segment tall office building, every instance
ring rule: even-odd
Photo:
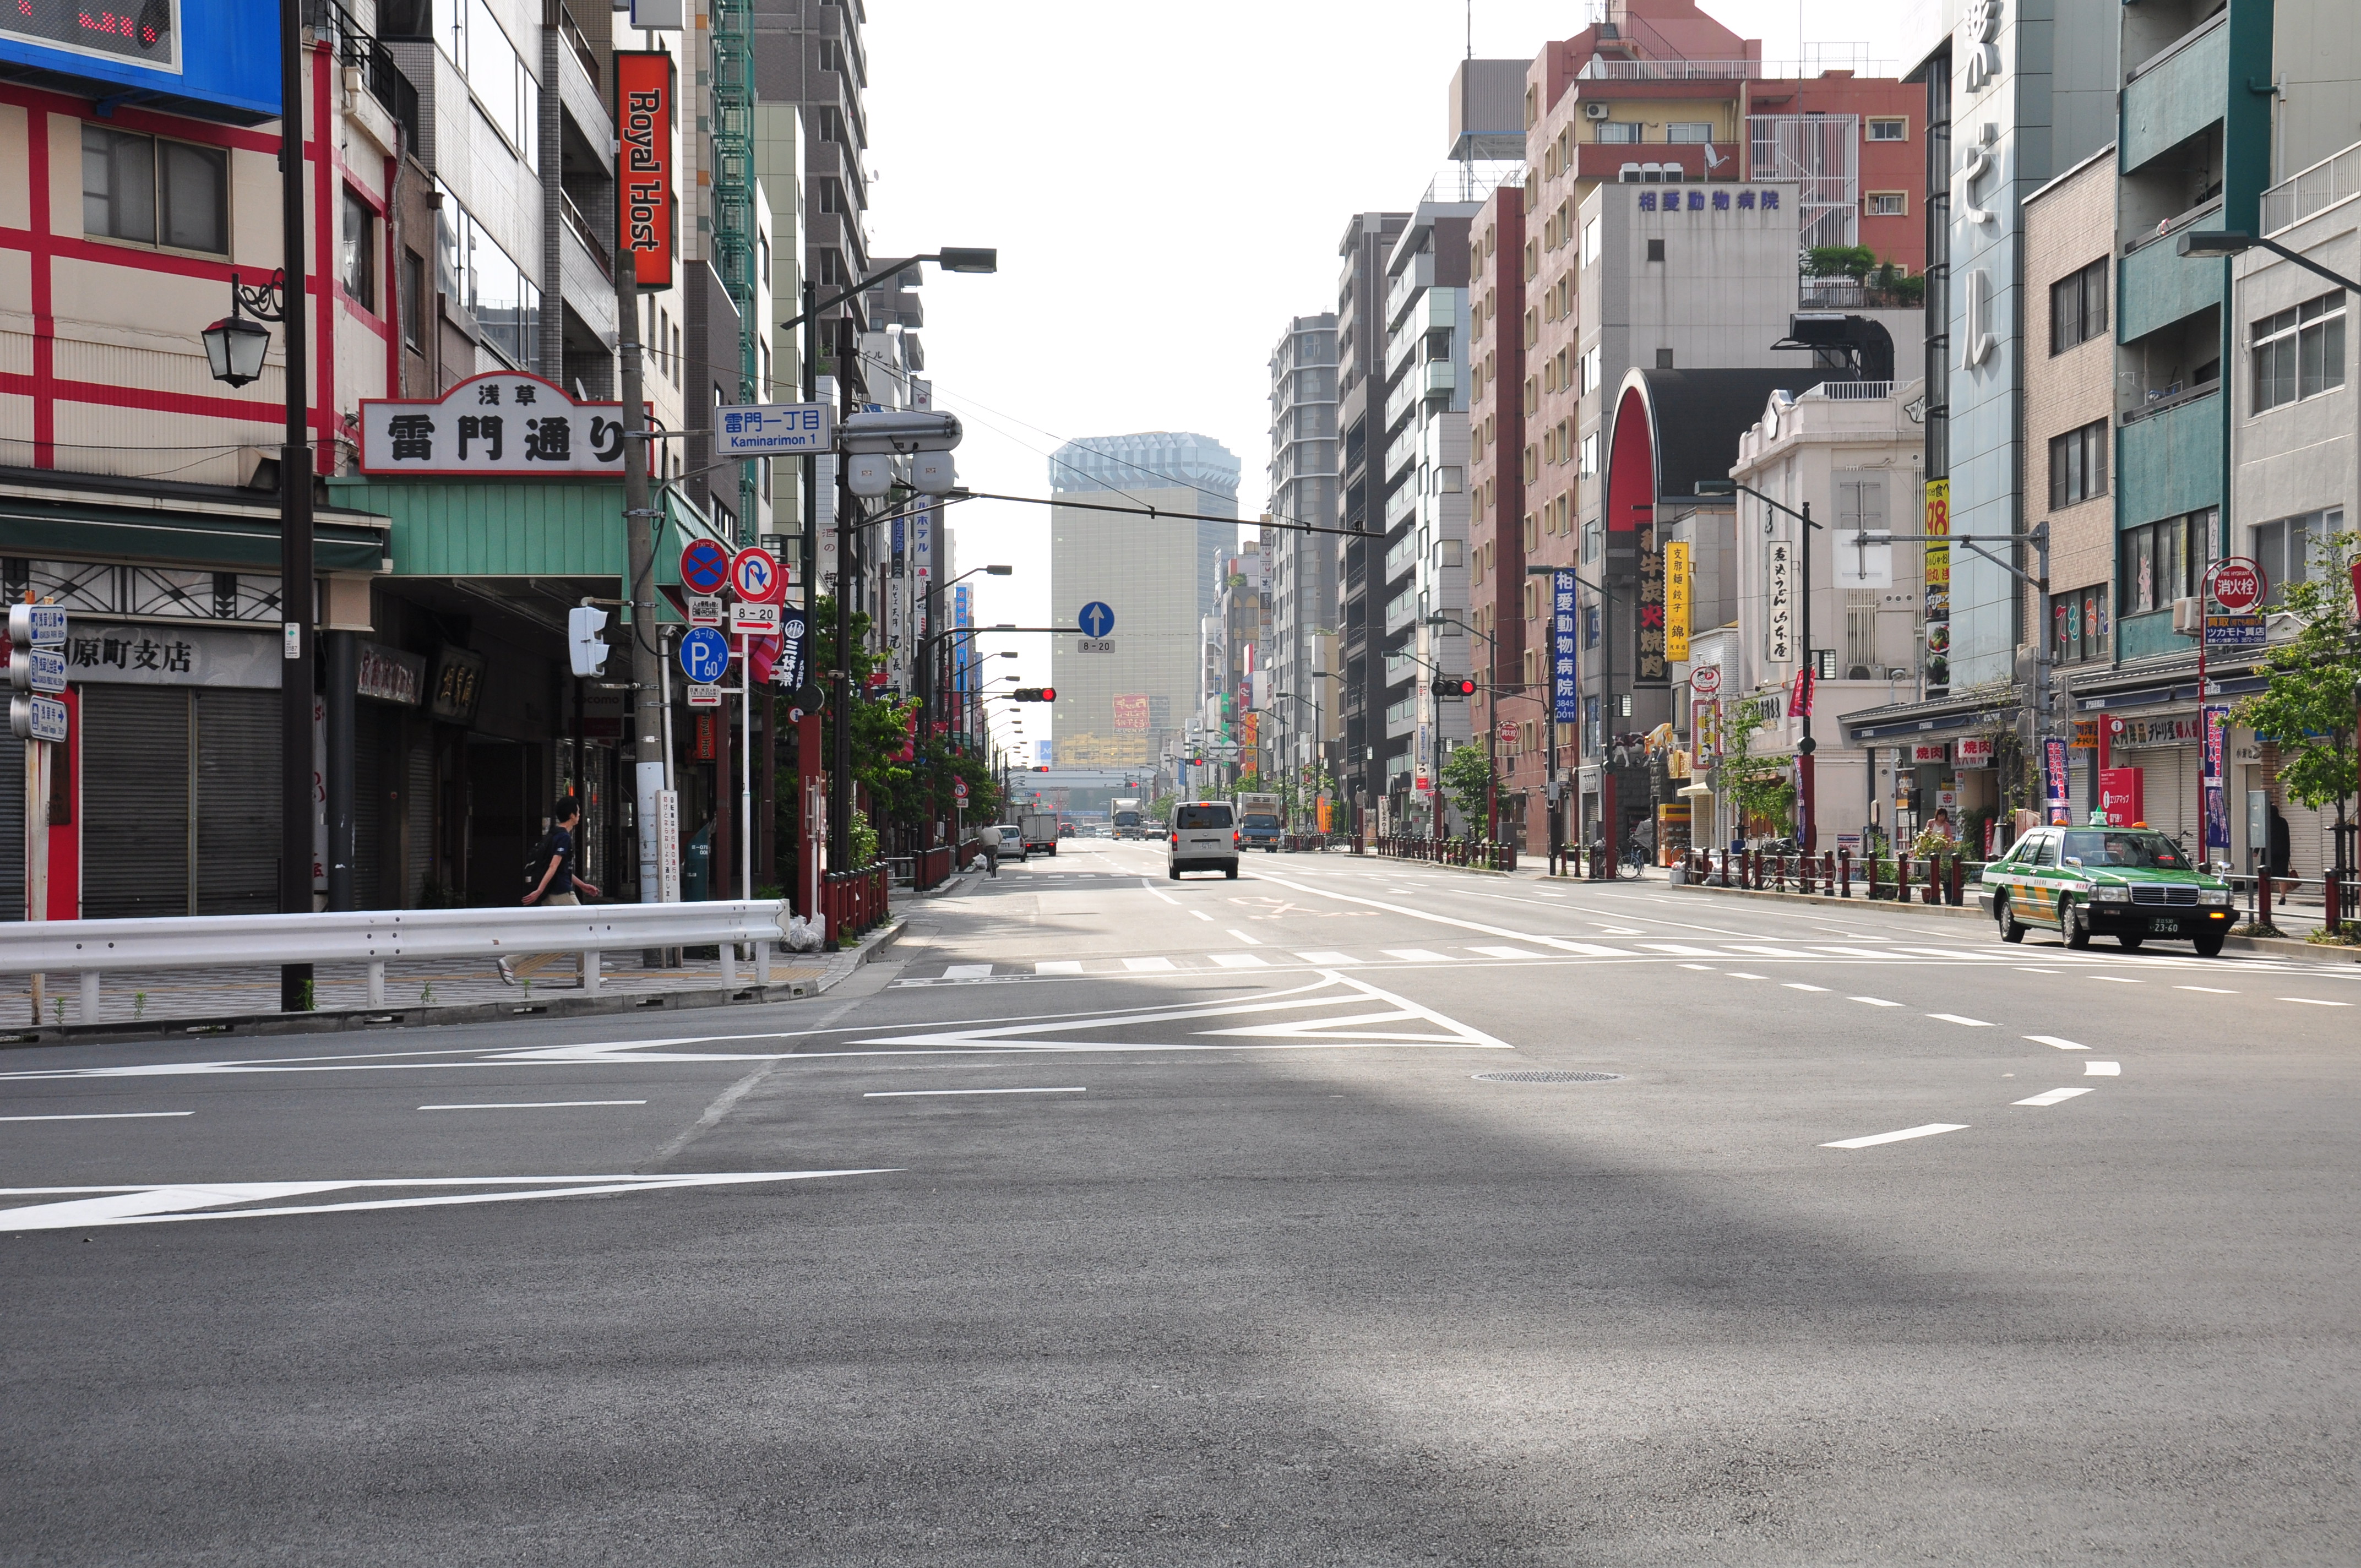
[[[1387,258],[1410,217],[1407,213],[1356,214],[1340,239],[1341,270],[1336,317],[1339,452],[1335,521],[1340,529],[1339,622],[1344,679],[1338,684],[1341,742],[1340,788],[1356,809],[1369,810],[1383,791],[1384,692],[1382,651],[1373,648],[1372,621],[1382,620],[1383,489]]]
[[[1182,736],[1200,699],[1202,622],[1213,609],[1219,564],[1238,551],[1236,524],[1060,505],[1052,508],[1051,623],[1074,627],[1084,605],[1104,602],[1115,615],[1110,649],[1084,652],[1076,635],[1054,637],[1051,656],[1058,762],[1064,766],[1135,766],[1154,762],[1166,738]],[[1050,483],[1055,499],[1235,519],[1241,465],[1212,438],[1183,433],[1156,432],[1076,440],[1050,458]]]
[[[1273,768],[1308,767],[1323,755],[1338,719],[1334,662],[1337,565],[1335,536],[1273,525],[1263,532],[1265,597],[1272,631],[1263,652],[1277,710],[1275,732],[1287,738],[1283,756],[1266,740],[1267,758]],[[1336,485],[1336,315],[1327,313],[1293,319],[1270,358],[1271,453],[1268,472],[1271,518],[1275,523],[1332,526]]]

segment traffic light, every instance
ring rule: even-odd
[[[579,606],[568,611],[568,634],[572,674],[578,677],[594,677],[602,674],[609,649],[601,635],[609,620],[607,611],[591,606]]]
[[[1035,688],[1015,688],[1010,695],[1012,700],[1020,703],[1034,702],[1053,703],[1056,698],[1055,687],[1046,687]]]
[[[1467,697],[1473,696],[1478,688],[1477,683],[1471,678],[1462,678],[1442,683],[1441,695],[1446,696]]]

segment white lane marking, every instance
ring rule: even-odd
[[[1784,988],[1812,992],[1826,992],[1829,988],[1801,982],[1785,982]]]
[[[1883,999],[1867,996],[1854,996],[1848,999],[1865,1004],[1881,1007],[1891,1007],[1902,1005],[1898,1003]]]
[[[109,1119],[146,1119],[192,1116],[194,1113],[188,1111],[164,1113],[128,1113],[58,1114],[0,1116],[0,1122],[40,1122]]]
[[[2116,983],[2145,983],[2141,980],[2106,975],[2095,975],[2089,978],[2100,981]]]
[[[2223,988],[2191,985],[2180,985],[2173,988],[2178,990],[2217,994],[2239,994],[2238,992]]]
[[[2097,1060],[2086,1060],[2084,1068],[2084,1076],[2121,1076],[2121,1067],[2119,1062]]]
[[[1356,965],[1362,961],[1345,953],[1330,951],[1298,952],[1297,957],[1307,963],[1321,965]]]
[[[1532,959],[1546,956],[1540,953],[1506,946],[1470,947],[1469,951],[1488,957],[1502,959]]]
[[[1642,942],[1634,945],[1645,949],[1684,957],[1724,957],[1719,950],[1675,943],[1658,942]]]
[[[1879,1135],[1826,1143],[1818,1146],[1827,1148],[1857,1149],[1932,1135],[1957,1130],[1966,1130],[1967,1124],[1931,1124]]]
[[[1900,955],[1900,949],[1878,949],[1831,946],[1821,946],[1813,950],[1820,954],[1883,960],[1893,959]]]
[[[863,1098],[929,1097],[1044,1093],[1071,1093],[1087,1092],[1086,1086],[1069,1087],[1010,1088],[896,1091],[869,1091],[864,1093]]]
[[[1951,1014],[1928,1014],[1928,1017],[1942,1021],[1950,1022],[1960,1025],[1980,1027],[1992,1026],[1988,1022]]]
[[[1249,953],[1217,953],[1210,956],[1216,965],[1227,968],[1268,967],[1268,960],[1259,955]]]
[[[1193,916],[1210,923],[1213,917],[1199,910],[1192,909],[1189,911]]]
[[[1754,945],[1729,944],[1728,951],[1781,959],[1808,959],[1812,954],[1789,948],[1780,948]]]
[[[1225,932],[1245,946],[1263,946],[1260,940],[1241,931],[1232,928]]]
[[[2065,1087],[2052,1090],[2012,1103],[2021,1106],[2045,1106],[2054,1105],[2093,1091],[2085,1087]]]
[[[2023,1036],[2030,1042],[2044,1044],[2063,1050],[2088,1050],[2090,1047],[2063,1038],[2046,1035]]]
[[[1142,877],[1142,887],[1168,904],[1179,906],[1177,901],[1154,885],[1149,880]]]
[[[642,1100],[606,1100],[566,1102],[445,1103],[420,1105],[418,1111],[456,1111],[467,1110],[561,1108],[592,1106],[645,1105],[649,1102]]]
[[[1728,971],[1730,977],[1742,980],[1754,981],[1763,980],[1767,978],[1762,975],[1741,971]]]
[[[1554,950],[1580,956],[1626,958],[1635,956],[1626,949],[1601,946],[1565,939],[1549,939]]]
[[[1630,937],[1648,935],[1643,929],[1602,925],[1598,927],[1598,934]]]
[[[2052,975],[2062,972],[2055,970],[2018,966],[2018,972],[2024,972]]]
[[[2344,1002],[2323,1001],[2315,999],[2290,997],[2281,997],[2279,1001],[2302,1004],[2338,1007],[2349,1005]]]
[[[0,1188],[0,1195],[27,1196],[99,1192],[108,1194],[0,1210],[0,1233],[152,1223],[245,1218],[456,1205],[758,1183],[892,1172],[890,1168],[775,1172],[674,1174],[658,1176],[504,1177],[189,1184],[110,1188]],[[454,1187],[505,1189],[428,1196],[196,1212],[226,1205],[339,1190]]]
[[[1708,965],[1690,963],[1686,963],[1676,966],[1685,970],[1701,972],[1715,972],[1711,966]]]
[[[1422,948],[1383,950],[1387,956],[1411,962],[1454,962],[1447,955]]]
[[[1038,960],[1035,966],[1036,974],[1079,974],[1083,972],[1083,966],[1081,960]]]
[[[961,980],[988,978],[992,975],[994,967],[991,963],[978,964],[952,965],[946,969],[943,979]]]
[[[1327,893],[1264,873],[1258,880],[1344,902],[1359,904],[1411,917],[1455,927],[1489,936],[1536,944],[1562,951],[1582,951],[1577,946],[1561,938],[1444,916],[1429,911],[1346,894]],[[1454,888],[1455,894],[1503,899],[1524,904],[1531,901],[1503,895],[1471,893],[1466,889]],[[1718,955],[1708,949],[1691,949],[1687,956],[1713,957]]]
[[[1175,970],[1177,967],[1170,958],[1160,957],[1126,958],[1123,961],[1126,970],[1132,972],[1159,972]]]

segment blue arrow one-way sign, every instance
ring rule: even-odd
[[[1110,635],[1115,620],[1114,613],[1109,606],[1102,601],[1092,601],[1082,606],[1077,617],[1077,627],[1091,639],[1103,639]]]

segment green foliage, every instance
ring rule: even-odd
[[[1249,771],[1239,774],[1233,791],[1237,794],[1255,793],[1267,793],[1258,771]]]
[[[866,812],[857,807],[851,812],[849,832],[849,850],[851,865],[848,869],[863,869],[876,864],[879,852],[879,838]]]
[[[1775,836],[1791,833],[1796,793],[1791,772],[1791,759],[1784,754],[1755,755],[1750,750],[1752,738],[1769,723],[1760,709],[1742,702],[1737,705],[1727,740],[1728,750],[1718,769],[1718,783],[1730,798],[1743,833],[1755,820],[1767,823]]]
[[[1874,250],[1865,246],[1822,246],[1810,247],[1806,254],[1808,275],[1824,278],[1845,277],[1862,281],[1878,264]]]
[[[1481,836],[1488,827],[1492,773],[1485,746],[1471,742],[1458,745],[1449,754],[1441,772],[1441,784],[1453,803],[1457,806],[1470,836]]]
[[[2294,639],[2273,648],[2264,663],[2266,689],[2233,708],[2233,718],[2278,745],[2281,763],[2277,776],[2290,797],[2313,809],[2334,806],[2339,869],[2344,861],[2349,799],[2361,785],[2361,750],[2356,750],[2356,689],[2361,687],[2361,632],[2356,630],[2349,576],[2352,560],[2361,550],[2361,532],[2346,532],[2312,543],[2315,564],[2308,580],[2285,585],[2281,608],[2296,616],[2300,628]]]

